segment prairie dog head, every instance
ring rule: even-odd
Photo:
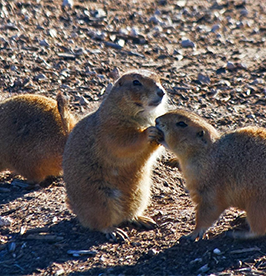
[[[121,76],[115,83],[113,87],[108,96],[108,98],[114,98],[116,101],[119,108],[130,115],[134,116],[151,117],[152,122],[158,116],[164,113],[167,100],[166,92],[162,86],[159,76],[157,74],[147,70],[137,70],[128,72]]]
[[[219,135],[215,128],[213,127],[202,118],[194,113],[188,112],[184,110],[175,110],[167,113],[161,116],[156,119],[156,127],[162,132],[162,136],[159,142],[167,148],[174,152],[179,158],[187,157],[208,148],[219,136]]]

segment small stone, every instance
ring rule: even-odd
[[[99,18],[106,17],[106,12],[102,9],[97,9],[94,13],[94,17]]]
[[[222,254],[220,250],[217,248],[216,247],[213,251],[213,253],[217,255],[221,255]]]
[[[205,265],[201,267],[198,271],[203,273],[207,272],[210,268],[209,269],[208,264],[205,264]]]
[[[121,39],[120,38],[117,42],[118,45],[122,47],[124,47],[125,43],[125,40]]]
[[[154,256],[158,254],[158,251],[154,249],[150,249],[148,252],[149,257],[150,256]]]
[[[211,29],[211,32],[215,33],[216,31],[220,29],[220,25],[218,24],[214,25],[213,25]]]
[[[34,77],[35,82],[36,81],[41,82],[47,80],[47,78],[44,74],[40,74]]]
[[[191,261],[190,260],[190,264],[198,263],[202,262],[202,258],[197,258]]]
[[[72,0],[63,0],[62,4],[62,8],[68,8],[72,9],[74,4],[74,1]]]
[[[48,31],[50,36],[54,38],[57,36],[57,32],[56,29],[51,29]]]
[[[187,0],[178,0],[176,3],[177,6],[181,8],[184,8],[186,6],[187,2]]]
[[[74,255],[78,256],[83,255],[91,255],[93,256],[97,254],[98,253],[97,251],[89,250],[69,250],[68,249],[67,254],[71,255],[75,256]]]
[[[210,82],[210,78],[206,75],[204,75],[200,73],[198,75],[198,80],[200,83],[209,84]]]
[[[44,39],[45,40],[42,40],[39,42],[40,46],[49,47],[49,43]]]
[[[161,23],[161,20],[155,15],[154,15],[150,17],[148,21],[150,23],[157,24]]]
[[[139,32],[137,28],[131,28],[130,35],[133,36],[138,36],[139,34]]]
[[[20,235],[24,235],[26,233],[27,229],[27,227],[25,226],[21,226],[20,231]]]
[[[120,50],[123,48],[123,47],[116,43],[110,42],[105,42],[105,46]]]
[[[229,61],[228,60],[226,68],[229,70],[234,70],[236,68],[234,63],[233,63]]]
[[[61,58],[65,59],[66,60],[75,60],[76,59],[76,55],[75,55],[71,53],[57,53],[57,55]]]
[[[182,40],[181,44],[183,48],[195,48],[196,47],[195,43],[188,39],[183,39],[185,40]]]
[[[12,225],[10,224],[14,221],[12,219],[8,217],[4,217],[0,216],[0,227],[3,226],[7,226]]]
[[[222,67],[218,69],[217,68],[216,73],[217,75],[220,74],[226,73],[226,69]]]
[[[65,273],[64,269],[60,269],[58,270],[57,270],[55,274],[56,276],[60,276],[64,274],[65,274]]]
[[[244,10],[243,8],[240,12],[241,16],[247,16],[249,12],[248,11],[248,10],[244,8]]]
[[[17,69],[18,68],[14,65],[13,64],[10,68],[12,71],[16,71]]]

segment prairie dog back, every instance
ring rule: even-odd
[[[75,121],[74,117],[69,113],[66,102],[64,102],[63,96],[59,93],[57,96],[57,101],[43,96],[28,94],[21,95],[10,98],[0,103],[0,171],[7,170],[20,174],[25,177],[31,182],[38,182],[42,181],[49,176],[59,176],[62,170],[62,156],[65,143],[70,131],[74,127]],[[57,110],[60,105],[61,113]]]

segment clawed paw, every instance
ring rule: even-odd
[[[192,233],[184,237],[186,238],[193,241],[202,239],[205,232],[205,230],[203,229],[196,230],[196,228]]]
[[[119,228],[115,228],[111,230],[110,230],[107,232],[105,232],[106,236],[106,237],[109,241],[113,241],[116,242],[129,240],[129,238],[126,232]]]
[[[156,222],[152,219],[148,217],[144,216],[139,216],[135,218],[132,222],[134,224],[139,227],[144,228],[149,230],[153,229],[157,226]]]
[[[146,129],[148,137],[148,140],[151,141],[157,141],[155,142],[159,143],[159,141],[163,139],[163,135],[162,131],[161,131],[157,128],[152,126]]]

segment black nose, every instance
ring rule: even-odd
[[[160,88],[157,92],[157,94],[160,98],[164,98],[163,97],[165,94],[163,90],[161,89]]]
[[[155,121],[156,125],[159,125],[159,120],[158,117]]]

